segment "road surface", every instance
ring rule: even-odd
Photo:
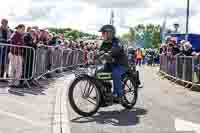
[[[124,110],[122,106],[116,105],[100,109],[97,114],[92,117],[84,118],[76,114],[71,108],[68,103],[66,95],[69,86],[75,75],[68,73],[59,78],[55,78],[44,85],[47,89],[43,89],[42,93],[33,94],[31,93],[24,93],[24,97],[14,94],[7,93],[5,88],[1,90],[0,99],[0,133],[62,133],[66,132],[77,133],[81,132],[85,133],[160,133],[193,132],[200,132],[200,93],[198,92],[190,91],[159,76],[157,67],[145,67],[139,68],[144,88],[139,89],[139,95],[137,104],[133,109],[128,111]]]

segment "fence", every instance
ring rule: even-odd
[[[187,83],[186,87],[187,86],[190,84],[195,85],[199,85],[200,81],[200,57],[196,56],[170,56],[166,55],[162,54],[164,55],[160,55],[160,72],[175,79],[177,81],[181,81]]]
[[[62,71],[63,69],[76,66],[83,65],[90,63],[95,63],[87,60],[90,58],[88,58],[85,60],[84,56],[90,52],[83,51],[79,49],[74,49],[74,50],[67,48],[58,47],[50,46],[45,46],[45,45],[35,48],[24,46],[18,46],[10,44],[4,44],[0,43],[0,79],[7,80],[9,79],[14,80],[22,80],[26,81],[34,79],[36,81],[47,74],[50,73],[54,72],[58,70]],[[93,52],[93,60],[94,62],[95,52]],[[87,55],[85,56],[87,57],[89,56]]]
[[[34,65],[32,64],[35,64],[35,49],[31,47],[19,46],[8,44],[2,44],[1,42],[0,47],[0,71],[1,71],[0,75],[0,79],[13,79],[28,80],[32,79],[34,74]]]

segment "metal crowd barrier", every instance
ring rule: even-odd
[[[83,65],[83,59],[82,61],[83,56],[82,51],[77,49],[71,50],[73,49],[66,49],[59,47],[46,46],[42,46],[36,50],[36,64],[35,75],[35,79],[38,79],[49,73],[51,73],[58,70],[62,70],[61,71],[66,68],[81,65]]]
[[[64,49],[62,55],[63,56],[62,59],[62,69],[65,68],[69,67],[70,65],[71,67],[72,57],[72,49]]]
[[[86,64],[93,65],[96,63],[96,59],[95,55],[96,57],[95,52],[97,51],[95,51],[89,50],[91,51],[87,51],[87,56],[86,57],[87,59]]]
[[[0,80],[10,80],[8,79],[20,81],[19,80],[25,81],[34,80],[36,81],[48,74],[56,71],[66,69],[64,68],[74,67],[87,64],[94,64],[95,62],[95,51],[90,51],[85,52],[89,55],[86,55],[84,51],[79,49],[75,49],[63,48],[59,46],[49,46],[43,45],[39,47],[35,48],[30,47],[26,46],[17,46],[10,44],[4,44],[0,43]],[[88,57],[86,61],[84,56]],[[27,83],[29,86],[28,82]]]
[[[82,65],[84,64],[83,59],[83,51],[78,49],[70,50],[72,49],[65,49],[61,52],[63,52],[62,63],[62,68],[66,68],[75,66]]]
[[[26,80],[26,81],[30,80],[34,77],[34,73],[35,55],[35,49],[31,47],[25,46],[21,46],[9,44],[0,43],[0,79],[3,80]]]
[[[198,56],[169,56],[165,54],[161,54],[163,55],[160,55],[160,72],[166,75],[171,77],[177,81],[181,81],[185,83],[187,83],[187,85],[192,84],[192,86],[194,85],[198,85],[199,87],[200,79],[200,57]]]
[[[21,81],[37,80],[49,73],[51,73],[57,70],[63,70],[63,68],[67,68],[73,66],[84,65],[84,56],[83,58],[84,52],[81,50],[77,49],[73,50],[68,48],[55,47],[51,46],[46,46],[44,45],[36,48],[36,49],[31,47],[25,46],[19,46],[10,44],[6,44],[0,43],[0,80],[11,80],[15,81],[23,80]]]

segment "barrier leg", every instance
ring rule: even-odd
[[[34,78],[32,82],[37,86],[37,87],[42,88],[42,87],[39,82],[39,81],[35,79]]]
[[[185,88],[187,88],[192,84],[188,83],[183,87]]]
[[[24,82],[27,86],[30,90],[31,88],[31,87],[28,81],[26,79]]]

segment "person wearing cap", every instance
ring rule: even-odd
[[[120,43],[119,39],[115,37],[116,35],[116,31],[114,26],[107,24],[109,25],[105,25],[100,29],[99,33],[100,31],[104,40],[101,46],[100,47],[100,53],[103,52],[111,51],[111,55],[114,60],[115,60],[114,63],[107,63],[102,71],[108,72],[112,72],[112,77],[114,86],[114,90],[113,95],[114,101],[122,103],[125,102],[123,96],[123,86],[121,80],[122,82],[122,75],[127,71],[128,65],[128,58],[125,53],[123,48],[120,44]]]
[[[11,50],[9,54],[10,63],[9,61],[10,69],[10,76],[13,80],[14,79],[11,84],[11,87],[16,87],[20,86],[20,84],[19,80],[21,79],[22,73],[23,54],[23,48],[19,47],[16,46],[22,46],[24,45],[24,41],[23,38],[25,30],[25,26],[22,24],[21,24],[16,27],[16,30],[11,37],[11,44],[15,45],[12,48],[11,46]]]

